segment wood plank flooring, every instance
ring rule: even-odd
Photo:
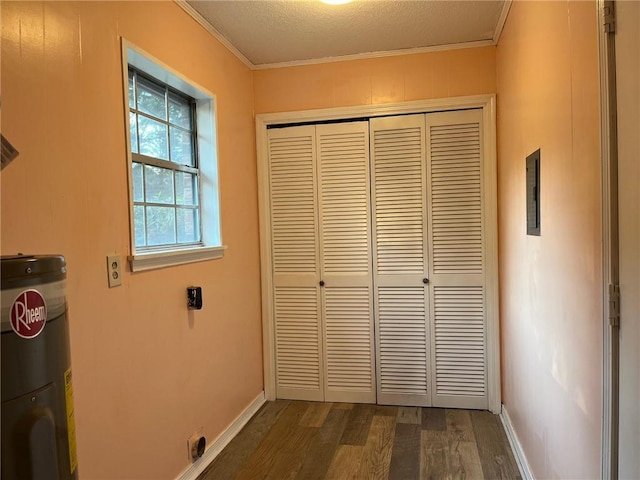
[[[308,480],[339,479],[405,480],[448,479],[521,479],[519,472],[499,418],[489,412],[449,409],[308,402],[280,400],[266,403],[261,409],[200,476],[197,480],[218,480],[291,479]]]

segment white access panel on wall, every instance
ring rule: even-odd
[[[376,304],[377,395],[379,403],[386,404],[426,406],[431,405],[429,310],[428,286],[423,282],[428,281],[428,255],[426,239],[426,188],[425,114],[406,116],[376,118],[370,120],[372,164],[373,219],[373,239]]]
[[[461,111],[429,114],[426,118],[428,173],[428,232],[431,263],[429,271],[430,315],[432,338],[431,361],[432,370],[431,387],[433,406],[465,408],[488,408],[485,289],[485,242],[483,162],[484,157],[482,115],[480,110]]]

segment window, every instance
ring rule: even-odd
[[[199,215],[199,199],[198,195],[199,175],[196,151],[196,134],[194,118],[195,104],[193,99],[171,90],[168,86],[147,77],[133,67],[129,67],[129,110],[132,160],[132,178],[135,244],[138,251],[155,248],[199,244],[201,237]]]
[[[130,258],[132,270],[136,271],[220,257],[224,251],[221,243],[218,192],[214,97],[146,54],[123,41],[123,51],[126,80],[126,97],[128,117],[129,160],[132,254]]]

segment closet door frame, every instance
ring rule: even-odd
[[[499,311],[498,258],[497,199],[496,101],[496,95],[478,95],[379,105],[370,105],[264,114],[256,115],[256,135],[261,267],[263,349],[264,393],[267,400],[274,400],[276,396],[274,314],[271,247],[268,146],[267,131],[268,126],[341,120],[478,108],[482,109],[485,156],[483,166],[485,211],[486,287],[485,309],[486,313],[487,379],[489,410],[498,415],[501,411],[501,397]]]

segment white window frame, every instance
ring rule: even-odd
[[[215,111],[216,99],[214,95],[122,37],[123,92],[124,108],[125,115],[127,154],[131,254],[129,258],[131,268],[134,272],[221,258],[226,248],[222,243],[219,189],[217,141],[217,130]],[[175,89],[195,99],[196,104],[197,146],[199,177],[200,217],[202,236],[200,244],[184,246],[177,245],[151,251],[136,251],[135,237],[132,166],[133,160],[130,135],[128,73],[129,65],[153,77]]]

